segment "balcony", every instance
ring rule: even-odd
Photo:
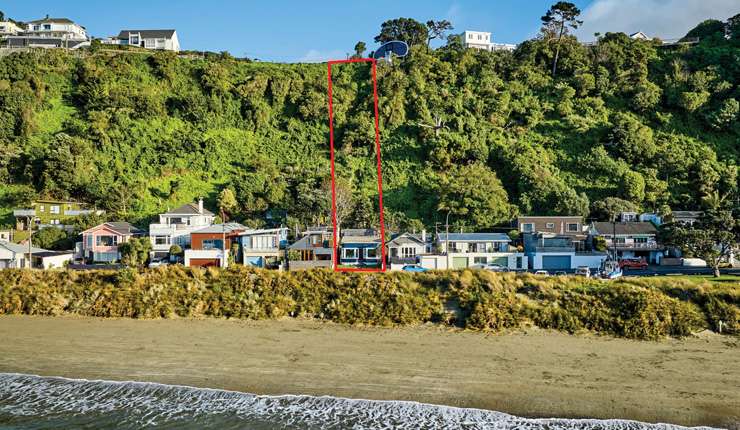
[[[576,250],[574,246],[538,246],[534,248],[536,253],[560,252],[570,253],[571,252],[575,252]]]
[[[16,217],[22,217],[35,216],[36,214],[34,209],[14,209],[12,214]]]
[[[663,246],[662,246],[656,242],[637,243],[633,242],[628,242],[624,243],[616,243],[616,250],[656,250],[663,249]],[[607,240],[607,249],[614,249],[615,245],[611,242]]]

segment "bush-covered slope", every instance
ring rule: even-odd
[[[441,218],[439,209],[452,209],[454,222],[484,229],[509,220],[517,213],[605,215],[616,207],[691,209],[701,207],[703,197],[733,195],[737,190],[737,160],[739,155],[740,43],[717,33],[692,46],[661,47],[655,42],[632,40],[622,34],[606,34],[596,46],[583,46],[570,36],[562,46],[557,76],[551,78],[552,45],[542,40],[526,41],[513,53],[464,51],[451,44],[431,52],[416,46],[408,59],[378,68],[386,220],[394,227],[429,225]],[[237,60],[225,54],[183,59],[167,53],[99,52],[70,54],[60,50],[13,54],[0,60],[0,216],[36,195],[70,198],[91,202],[123,218],[143,223],[162,210],[204,195],[214,207],[223,188],[231,188],[239,204],[225,208],[232,218],[255,224],[262,222],[266,209],[286,210],[291,223],[318,223],[328,218],[328,125],[326,64],[270,64]],[[334,69],[334,99],[340,188],[353,191],[347,221],[367,225],[377,217],[370,79],[368,65],[345,65]],[[444,124],[437,130],[419,125]]]
[[[38,271],[0,270],[0,314],[58,315],[68,313],[88,316],[146,318],[197,317],[217,317],[259,319],[287,317],[306,317],[351,324],[402,325],[430,322],[462,326],[470,329],[495,331],[532,325],[571,332],[586,330],[637,339],[656,339],[666,336],[683,336],[704,328],[717,330],[722,320],[724,333],[740,333],[740,286],[736,283],[696,283],[686,280],[635,279],[610,282],[576,277],[543,278],[534,275],[498,274],[482,271],[370,274],[349,274],[320,270],[290,273],[249,269],[237,265],[227,270],[190,268],[173,266],[138,272],[128,269],[120,271]]]

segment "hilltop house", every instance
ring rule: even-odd
[[[24,29],[12,21],[0,21],[0,37],[14,35],[19,33]]]
[[[159,215],[159,223],[149,225],[149,234],[152,247],[152,258],[161,258],[167,256],[172,245],[177,245],[184,249],[190,245],[191,233],[202,229],[213,224],[215,219],[215,215],[204,207],[202,198],[196,203],[189,203],[167,212]]]
[[[113,44],[127,46],[135,46],[155,50],[164,50],[178,52],[180,51],[180,45],[176,30],[172,29],[167,29],[163,30],[121,30],[117,36],[107,38],[101,42],[105,44]]]
[[[67,18],[52,18],[47,15],[45,18],[28,22],[23,30],[15,34],[6,36],[7,46],[15,48],[67,48],[74,49],[83,46],[89,45],[86,29],[80,25]]]
[[[659,263],[664,254],[664,247],[658,243],[657,238],[658,231],[653,223],[649,222],[594,222],[589,226],[589,231],[591,235],[604,238],[608,249],[610,253],[616,251],[616,255],[618,259],[625,258],[644,258],[649,263]]]
[[[463,46],[466,48],[483,50],[488,51],[500,51],[498,50],[512,51],[516,49],[516,45],[512,44],[507,44],[493,43],[490,32],[472,31],[466,30],[459,36],[462,38]]]
[[[349,266],[372,267],[377,267],[382,264],[381,249],[382,243],[382,239],[377,231],[373,229],[343,229],[341,233],[339,248],[339,264]]]
[[[13,214],[16,219],[16,230],[28,230],[29,226],[29,221],[36,227],[41,228],[51,226],[62,228],[66,227],[65,222],[69,221],[69,218],[76,216],[105,213],[101,210],[85,209],[85,204],[77,202],[71,201],[48,199],[43,199],[32,202],[31,207],[23,209],[14,209]]]
[[[117,246],[126,242],[131,238],[144,236],[145,232],[133,226],[127,222],[107,222],[82,232],[83,242],[82,240],[83,258],[91,263],[104,262],[108,263],[120,260],[121,256]]]
[[[238,233],[248,229],[239,223],[223,223],[209,226],[190,233],[190,248],[184,251],[184,266],[215,267],[228,267],[229,257],[232,250],[232,244],[238,243]],[[236,255],[232,256],[236,259]]]
[[[238,234],[239,251],[243,264],[247,266],[265,268],[275,268],[279,267],[283,259],[287,245],[288,229],[284,227],[277,228],[254,230],[247,230]]]
[[[511,240],[508,235],[501,233],[439,233],[437,237],[437,247],[446,255],[436,255],[422,256],[420,260],[422,267],[433,269],[458,269],[485,264],[497,264],[510,270],[525,270],[527,266],[526,256],[510,246]]]
[[[289,266],[289,270],[303,270],[321,267],[332,268],[333,242],[333,230],[329,227],[312,227],[303,232],[301,238],[294,243],[288,246]]]

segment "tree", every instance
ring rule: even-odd
[[[238,209],[239,205],[233,190],[229,188],[224,188],[219,194],[218,199],[218,203],[219,211],[223,213],[228,217],[231,217],[235,212]]]
[[[427,39],[427,48],[433,39],[443,39],[446,32],[453,30],[453,26],[449,21],[443,20],[439,21],[429,20],[426,24],[428,32]]]
[[[5,21],[5,16],[3,11],[0,11],[0,21]]]
[[[593,202],[591,210],[591,217],[597,220],[604,221],[613,221],[620,212],[635,212],[639,209],[637,205],[629,201],[614,197],[607,197],[607,198]]]
[[[640,173],[631,170],[627,170],[621,175],[620,187],[622,191],[622,195],[625,199],[638,204],[644,200],[645,196],[645,181]]]
[[[559,1],[551,7],[541,19],[543,24],[543,32],[553,37],[556,37],[556,50],[552,68],[552,76],[556,76],[557,65],[560,52],[562,38],[569,33],[569,28],[576,29],[584,22],[577,19],[581,12],[573,3],[563,1]]]
[[[44,249],[59,250],[66,250],[74,248],[74,242],[63,229],[52,227],[46,227],[41,229],[33,235],[32,244],[33,246]]]
[[[179,259],[183,257],[184,253],[183,248],[176,244],[173,244],[169,249],[169,253],[170,257],[175,257]]]
[[[375,43],[384,43],[395,40],[400,40],[406,42],[409,46],[420,45],[426,43],[428,35],[427,27],[422,23],[410,18],[399,18],[386,21],[381,25],[381,33],[374,38]]]
[[[357,59],[365,57],[364,56],[364,52],[366,51],[366,46],[365,42],[361,41],[358,41],[354,48],[355,54],[351,57]]]
[[[502,222],[509,221],[514,215],[514,208],[509,204],[507,194],[496,174],[481,163],[477,163],[469,165],[454,165],[441,177],[439,187],[439,201],[438,210],[445,212],[450,212],[467,225],[471,225],[480,228],[490,228]]]
[[[729,37],[734,40],[740,39],[740,14],[737,14],[727,20],[726,25],[726,32]]]
[[[125,265],[131,267],[142,267],[146,265],[149,258],[149,254],[151,250],[151,243],[149,237],[143,237],[139,238],[130,238],[128,241],[118,245],[118,249],[121,255],[121,262]]]
[[[689,256],[703,259],[712,268],[715,278],[720,276],[719,267],[731,254],[738,247],[740,240],[740,224],[730,209],[711,209],[704,212],[703,216],[692,225],[672,223],[667,224],[661,227],[661,239],[666,245],[678,247]]]

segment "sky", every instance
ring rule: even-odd
[[[281,62],[311,62],[345,58],[357,41],[364,41],[370,49],[376,46],[373,40],[384,20],[400,17],[410,17],[421,21],[446,19],[452,22],[457,33],[466,30],[491,31],[494,43],[517,43],[535,36],[540,28],[540,18],[556,0],[375,0],[371,2],[358,0],[284,0],[280,1],[232,0],[128,0],[116,2],[105,2],[98,0],[0,0],[0,10],[13,19],[25,21],[41,18],[48,14],[53,17],[66,17],[86,27],[90,35],[100,37],[115,35],[122,29],[176,29],[183,50],[229,51],[234,56]],[[576,32],[581,40],[593,40],[595,32],[621,31],[627,33],[642,31],[651,36],[667,39],[680,37],[702,20],[712,18],[724,20],[740,12],[740,0],[572,0],[582,11],[583,26]]]

